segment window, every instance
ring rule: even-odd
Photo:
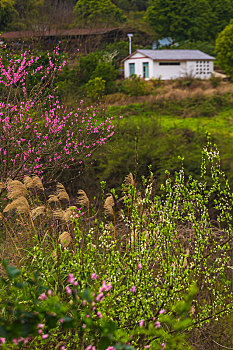
[[[159,65],[162,66],[179,66],[180,64],[180,62],[159,62]]]
[[[143,65],[143,78],[149,78],[149,63],[148,62],[144,62]]]
[[[129,67],[130,75],[131,76],[135,74],[135,63],[129,63]]]

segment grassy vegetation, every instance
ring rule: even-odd
[[[128,95],[122,91],[105,99],[106,108],[95,108],[83,102],[68,108],[49,92],[55,91],[52,85],[57,69],[53,69],[48,77],[47,67],[30,70],[25,59],[20,67],[25,73],[23,78],[16,73],[11,77],[8,72],[17,69],[20,60],[7,62],[9,67],[2,68],[2,82],[4,86],[1,106],[1,117],[0,228],[0,256],[3,263],[0,281],[0,342],[2,349],[43,349],[114,350],[215,349],[218,342],[229,348],[231,339],[226,336],[232,317],[232,219],[233,197],[230,187],[232,159],[231,152],[232,131],[224,130],[231,127],[231,111],[233,107],[231,84],[216,84],[192,80],[180,80],[168,85],[155,80],[147,84],[137,79],[120,84]],[[218,149],[204,133],[211,130],[214,139],[222,148],[223,165],[227,170],[227,178],[222,170]],[[28,77],[37,78],[38,85],[28,85]],[[45,82],[44,87],[40,84],[41,76]],[[97,86],[98,77],[90,88]],[[8,265],[6,258],[17,266]],[[202,330],[207,336],[207,340],[202,338]],[[51,56],[49,66],[54,67]],[[84,174],[77,179],[82,169]],[[221,317],[221,324],[215,321]]]
[[[94,169],[91,170],[91,176],[106,180],[112,186],[119,185],[129,171],[133,171],[138,175],[148,174],[148,166],[151,165],[159,184],[165,180],[165,170],[169,169],[172,174],[181,166],[178,157],[182,155],[185,167],[190,174],[197,175],[201,159],[201,152],[206,140],[206,132],[210,133],[220,149],[223,167],[231,184],[233,184],[233,178],[232,174],[233,164],[231,155],[233,151],[232,141],[233,133],[233,110],[232,85],[228,83],[223,83],[215,89],[206,86],[207,82],[203,82],[203,87],[198,81],[198,87],[192,88],[176,89],[177,83],[173,83],[168,86],[164,85],[156,89],[156,95],[129,97],[125,95],[109,96],[106,101],[111,101],[112,105],[107,107],[107,112],[115,117],[122,116],[117,123],[115,133],[110,144],[102,150],[102,156],[96,160]],[[114,96],[117,100],[113,103]]]

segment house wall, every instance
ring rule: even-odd
[[[189,73],[189,75],[191,75],[197,78],[203,79],[207,79],[210,78],[213,73],[214,68],[214,64],[213,61],[211,61],[205,60],[207,61],[201,60],[203,61],[188,61],[187,64],[187,70]]]
[[[169,80],[187,76],[193,76],[197,78],[206,79],[210,78],[213,72],[214,66],[213,61],[180,61],[180,65],[176,66],[177,65],[159,65],[159,61],[153,61],[152,59],[144,57],[140,53],[136,53],[134,56],[124,62],[124,77],[129,79],[130,75],[129,63],[135,63],[135,74],[138,76],[143,77],[143,63],[149,62],[149,78],[145,80],[155,78],[159,78],[163,80]]]
[[[161,66],[158,61],[154,61],[154,69],[153,67],[154,73],[154,78],[160,78],[161,80],[165,80],[176,79],[176,78],[184,76],[186,72],[187,68],[187,62],[185,61],[180,62],[180,65],[174,66],[176,65],[170,65]]]
[[[143,57],[142,54],[138,53],[137,53],[132,57],[134,58],[127,59],[124,63],[124,76],[125,78],[129,78],[130,76],[130,72],[129,65],[130,63],[134,63],[135,65],[135,74],[138,76],[143,77],[143,63],[149,63],[149,78],[148,78],[145,80],[152,79],[153,77],[153,60],[149,58]]]

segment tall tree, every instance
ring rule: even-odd
[[[14,7],[15,1],[16,0],[0,0],[0,30],[5,30],[12,22],[14,17],[15,11]]]
[[[227,75],[228,74],[233,80],[233,20],[232,20],[229,25],[225,27],[223,31],[219,34],[216,40],[216,44],[215,51],[217,52],[217,56],[218,62],[221,68],[223,68]]]
[[[17,11],[17,15],[15,19],[15,28],[18,29],[31,29],[39,17],[39,11],[42,6],[43,6],[44,2],[44,0],[16,0],[15,3],[15,10]]]
[[[170,36],[178,41],[190,40],[194,41],[199,40],[205,40],[214,39],[219,29],[232,16],[232,0],[153,0],[152,5],[148,7],[146,15],[146,21],[154,28],[155,32],[161,36]],[[225,11],[230,11],[227,17]],[[226,3],[226,10],[222,8]]]
[[[230,22],[231,19],[233,19],[233,1],[231,0],[209,0],[210,5],[212,9],[213,15],[213,20],[212,33],[215,38],[216,38],[217,34],[221,32]]]
[[[89,26],[100,26],[113,25],[120,22],[124,22],[126,19],[124,15],[122,10],[120,9],[109,0],[79,0],[74,8],[74,13],[78,24]]]

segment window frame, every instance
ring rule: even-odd
[[[147,79],[148,77],[149,79],[149,62],[144,62],[142,63],[143,67],[143,78]]]
[[[132,77],[130,76],[135,75],[135,64],[136,63],[133,62],[129,63],[129,76]],[[133,72],[132,74],[131,69],[133,66]]]
[[[181,62],[177,62],[173,61],[175,62],[170,61],[172,62],[166,61],[161,61],[160,63],[159,61],[159,66],[180,66],[181,64]]]

